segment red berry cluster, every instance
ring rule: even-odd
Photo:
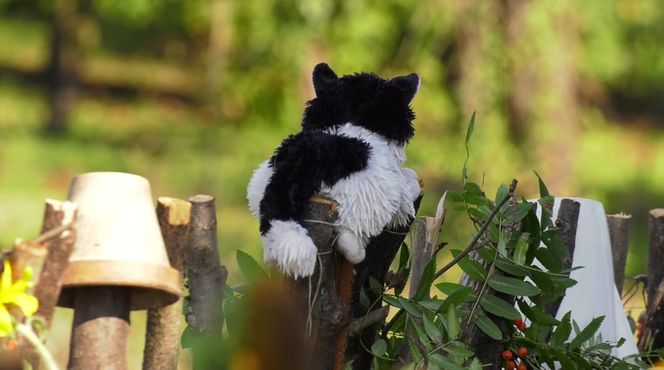
[[[515,319],[513,323],[521,332],[525,331],[527,327],[523,320],[521,319]]]
[[[515,361],[516,359],[513,352],[509,350],[507,350],[502,353],[502,357],[504,361],[504,366],[506,370],[527,370],[527,366],[524,361],[524,360],[528,353],[528,350],[524,347],[519,347],[517,351],[518,356],[521,360],[518,368]]]
[[[504,368],[507,370],[528,370],[527,366],[525,363],[525,359],[528,354],[528,350],[524,347],[519,347],[517,350],[517,354],[520,363],[517,367],[516,361],[518,360],[515,355],[511,350],[505,350],[502,354],[502,358],[504,361]],[[523,332],[528,328],[522,319],[517,319],[513,322],[517,329]]]

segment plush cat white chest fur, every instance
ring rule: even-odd
[[[413,203],[420,193],[420,188],[415,171],[401,167],[406,157],[403,146],[390,142],[380,135],[351,123],[346,124],[326,130],[329,134],[358,138],[370,145],[370,153],[366,168],[338,181],[333,184],[322,184],[320,194],[334,199],[338,204],[338,218],[335,226],[338,233],[337,248],[351,263],[360,263],[364,258],[366,245],[370,238],[381,233],[385,227],[404,226],[415,213]],[[267,247],[264,254],[265,264],[277,264],[286,272],[296,276],[306,276],[312,273],[311,266],[315,264],[315,255],[299,255],[294,251],[282,250],[295,243],[311,243],[305,228],[292,221],[275,221],[271,230],[263,237],[264,245],[269,246],[271,240],[276,240],[273,233],[288,233],[290,241],[282,245]],[[248,195],[249,207],[254,217],[260,217],[260,203],[273,171],[268,161],[264,161],[255,172],[248,186]]]

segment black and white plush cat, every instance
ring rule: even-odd
[[[370,237],[377,235],[387,226],[404,226],[414,214],[413,202],[419,196],[420,187],[414,170],[401,167],[405,159],[404,145],[415,135],[412,121],[415,117],[409,105],[419,89],[419,76],[412,74],[387,80],[374,74],[362,73],[338,77],[326,63],[315,66],[312,80],[317,97],[307,103],[300,132],[285,139],[272,157],[259,166],[248,185],[249,208],[254,216],[260,220],[260,230],[264,247],[264,262],[269,265],[275,265],[286,274],[297,278],[309,276],[314,272],[318,250],[304,228],[304,216],[310,197],[319,193],[338,201],[337,248],[351,263],[360,263],[364,258],[366,245]]]

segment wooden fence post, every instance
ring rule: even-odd
[[[664,208],[650,210],[650,220],[649,224],[650,234],[650,246],[648,269],[647,296],[647,308],[642,332],[639,338],[638,344],[639,350],[647,350],[652,339],[652,349],[656,350],[664,347],[664,310],[662,310],[664,299],[664,265],[662,261],[664,257]]]
[[[77,288],[74,306],[74,314],[68,370],[77,370],[103,369],[108,370],[127,370],[127,342],[130,329],[130,322],[129,318],[131,288],[121,287],[96,286],[85,288]]]
[[[183,299],[181,298],[172,304],[161,308],[149,309],[147,316],[146,342],[144,350],[143,370],[176,370],[183,324],[182,314],[183,306]],[[191,204],[183,200],[166,197],[159,197],[156,211],[161,231],[165,244],[171,266],[179,271],[182,275],[184,268],[184,253],[190,217]]]
[[[569,278],[569,271],[573,264],[573,260],[576,243],[576,239],[577,229],[580,212],[580,203],[569,199],[562,199],[560,203],[555,226],[559,228],[558,235],[560,239],[565,245],[568,251],[568,256],[563,262],[563,270],[568,271],[564,274]],[[563,295],[555,301],[545,307],[545,312],[554,317],[555,317],[564,297]]]
[[[211,338],[220,338],[223,326],[222,304],[223,298],[223,290],[227,275],[226,269],[220,263],[217,240],[217,226],[215,200],[213,196],[207,195],[195,195],[188,199],[191,204],[191,214],[189,223],[187,245],[185,252],[186,274],[189,283],[190,299],[189,310],[186,314],[186,321],[194,337],[205,341]],[[198,346],[194,345],[193,361],[195,370],[210,368],[208,364],[204,363],[206,357],[202,354],[203,348],[198,353]]]
[[[335,253],[333,245],[336,233],[332,224],[336,221],[337,215],[336,203],[328,199],[319,197],[313,197],[304,220],[310,220],[314,222],[305,222],[307,231],[318,249],[318,261],[314,273],[308,278],[295,279],[289,278],[289,284],[293,287],[300,306],[306,308],[304,315],[306,319],[306,329],[310,346],[308,353],[308,358],[304,361],[309,365],[305,368],[312,370],[332,370],[334,366],[337,342],[340,333],[348,318],[348,310],[343,305],[338,297],[337,274],[337,267],[344,264],[339,260],[343,258]]]
[[[35,315],[42,317],[46,324],[46,329],[50,328],[51,324],[62,286],[61,278],[68,265],[70,255],[71,255],[76,237],[74,225],[78,206],[72,202],[47,199],[45,203],[45,209],[41,234],[45,240],[43,241],[47,253],[36,284],[34,290],[34,296],[39,300],[39,306]],[[40,359],[29,345],[22,341],[21,348],[23,355],[31,365],[34,370],[39,368]],[[53,233],[55,235],[47,235]]]
[[[629,234],[632,216],[628,214],[619,213],[621,214],[607,215],[607,221],[609,229],[613,261],[615,283],[619,293],[622,294],[624,282],[625,270],[629,244]]]

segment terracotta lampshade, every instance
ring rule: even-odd
[[[62,278],[63,287],[58,305],[68,307],[73,307],[77,288],[96,286],[123,286],[131,289],[131,309],[136,310],[161,307],[176,301],[182,293],[180,272],[170,266],[153,205],[149,182],[144,178],[133,174],[110,172],[85,173],[75,177],[70,186],[68,200],[77,203],[79,207],[76,223],[77,237],[68,267]]]

